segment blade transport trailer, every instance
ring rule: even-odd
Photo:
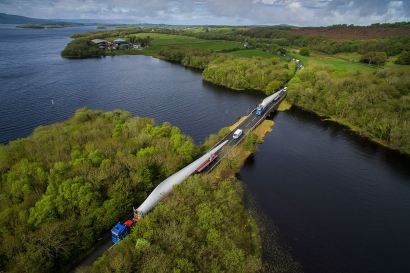
[[[279,98],[282,91],[286,91],[286,87],[283,88],[283,89],[265,98],[262,102],[257,108],[256,111],[256,115],[261,116],[265,110],[267,108],[275,101]]]
[[[200,173],[201,172],[209,166],[218,156],[217,154],[212,154],[209,158],[198,167],[198,169],[196,169],[196,173]]]
[[[186,178],[195,172],[201,167],[204,162],[210,158],[216,159],[215,153],[228,143],[228,140],[226,140],[190,164],[174,174],[169,177],[162,182],[156,187],[142,204],[137,209],[133,208],[134,216],[133,220],[127,220],[122,224],[118,223],[111,229],[112,237],[112,241],[117,245],[123,238],[129,234],[131,226],[140,220],[147,213],[172,190],[172,187],[182,182]]]

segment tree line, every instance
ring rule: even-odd
[[[238,90],[250,89],[263,91],[268,95],[284,86],[286,82],[292,78],[297,68],[295,62],[280,61],[279,57],[275,58],[265,59],[255,57],[251,59],[233,56],[228,54],[218,53],[208,50],[178,46],[169,46],[159,51],[159,55],[165,59],[180,62],[185,66],[203,69],[203,79],[215,84]]]
[[[97,45],[90,40],[92,39],[86,38],[77,38],[70,42],[65,49],[61,52],[61,56],[67,58],[90,58],[97,57],[106,56],[106,52],[103,50],[97,47]]]
[[[348,125],[362,135],[383,143],[392,148],[404,153],[410,154],[410,87],[409,68],[386,68],[375,71],[336,70],[331,66],[311,62],[302,70],[298,72],[288,85],[288,99],[291,103],[324,116],[328,116]]]

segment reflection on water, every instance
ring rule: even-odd
[[[387,149],[360,137],[343,126],[329,121],[322,121],[320,117],[294,107],[290,111],[278,113],[274,118],[275,124],[273,131],[267,135],[258,152],[248,160],[241,170],[240,177],[247,185],[267,215],[280,230],[285,240],[292,248],[292,256],[302,264],[306,272],[409,272],[410,266],[406,257],[410,249],[410,231],[407,227],[410,223],[410,163],[409,157]]]

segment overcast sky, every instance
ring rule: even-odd
[[[379,22],[387,22],[410,21],[410,0],[395,1],[381,0],[298,0],[0,0],[0,12],[9,14],[46,19],[110,19],[127,23],[157,23],[187,25],[266,25],[287,24],[301,26],[324,26],[336,24],[344,24],[367,25]]]

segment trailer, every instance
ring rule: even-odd
[[[209,166],[218,156],[217,154],[212,154],[209,158],[202,163],[195,171],[196,173],[200,173],[201,172]]]

